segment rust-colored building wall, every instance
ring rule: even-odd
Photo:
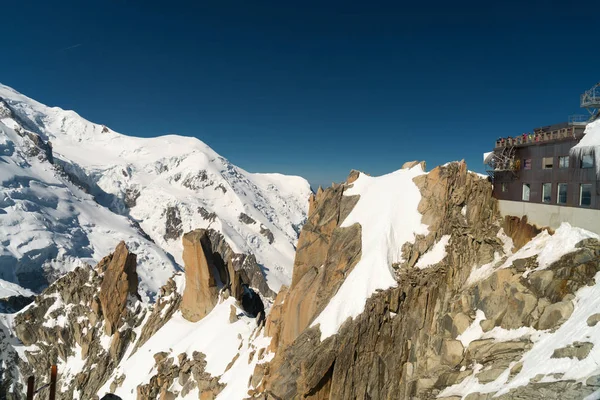
[[[515,160],[520,160],[520,169],[516,176],[510,172],[496,172],[494,176],[494,196],[500,200],[522,201],[523,183],[530,183],[530,198],[529,202],[534,203],[550,204],[557,205],[558,193],[558,183],[567,183],[567,202],[564,206],[580,207],[580,184],[592,184],[592,193],[591,206],[586,208],[600,209],[600,182],[596,174],[596,168],[581,168],[579,160],[574,157],[569,157],[569,168],[559,168],[559,156],[569,156],[570,149],[578,143],[578,139],[565,139],[560,141],[531,144],[515,148]],[[542,198],[542,183],[552,183],[551,203],[543,203]],[[543,169],[543,157],[553,157],[553,169]],[[531,159],[531,169],[525,170],[525,159]],[[508,191],[502,192],[503,182],[507,187]]]

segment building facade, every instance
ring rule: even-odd
[[[578,157],[570,155],[570,150],[580,141],[584,134],[585,127],[560,124],[537,129],[533,134],[525,134],[516,138],[498,139],[494,153],[488,153],[487,163],[492,168],[488,169],[494,184],[494,197],[500,200],[515,201],[570,207],[577,207],[600,210],[600,183],[597,178],[595,162],[593,155]]]

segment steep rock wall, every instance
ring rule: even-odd
[[[594,276],[600,269],[600,244],[595,240],[583,241],[576,252],[566,255],[546,269],[538,271],[536,257],[514,260],[510,267],[490,272],[489,277],[473,282],[468,280],[474,267],[492,263],[503,250],[504,243],[498,236],[501,224],[496,202],[491,196],[490,183],[467,171],[465,163],[453,163],[414,179],[423,196],[419,209],[430,230],[429,235],[417,237],[415,243],[403,246],[405,262],[395,266],[398,286],[378,293],[369,299],[363,313],[353,320],[347,320],[337,334],[321,342],[319,326],[309,328],[311,312],[298,323],[307,288],[298,284],[310,269],[302,262],[289,291],[280,293],[267,322],[266,333],[274,337],[271,348],[276,354],[269,364],[257,367],[253,381],[262,383],[250,393],[255,397],[273,399],[432,399],[439,396],[458,400],[446,389],[466,379],[475,379],[482,384],[491,382],[510,370],[511,378],[519,374],[519,359],[534,346],[527,335],[501,341],[477,338],[469,342],[458,338],[469,329],[480,329],[484,332],[500,329],[528,328],[536,331],[557,329],[573,312],[572,300],[577,289],[594,282]],[[530,384],[510,390],[503,398],[535,398],[535,390],[558,394],[554,398],[582,398],[598,389],[598,384],[593,380],[586,385],[575,381],[537,383],[532,380]],[[442,261],[426,269],[415,268],[415,263],[444,235],[451,235],[447,253]],[[318,205],[325,206],[324,199],[329,199],[328,211],[321,210],[322,216],[341,208],[342,198],[335,196],[340,187],[334,187],[317,194],[311,205],[311,216]],[[332,238],[337,225],[321,225],[312,223],[300,237]],[[348,250],[330,241],[316,252],[316,263],[324,259],[349,257],[334,253]],[[296,260],[311,259],[312,254],[302,254],[311,247],[299,247]],[[492,393],[471,393],[468,400],[492,398]]]

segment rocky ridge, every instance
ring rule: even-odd
[[[260,265],[252,255],[237,254],[220,233],[210,229],[197,229],[183,235],[186,278],[176,274],[161,290],[153,306],[144,305],[137,296],[136,259],[123,242],[94,268],[79,268],[58,280],[0,331],[5,337],[3,350],[18,368],[2,371],[15,390],[22,390],[18,376],[43,376],[51,363],[58,362],[62,372],[59,398],[89,398],[109,392],[141,399],[213,398],[314,399],[444,399],[461,400],[546,398],[557,399],[581,399],[600,390],[600,371],[574,379],[565,365],[591,362],[597,350],[592,331],[600,320],[600,314],[582,306],[593,301],[600,264],[600,242],[594,238],[579,240],[572,250],[546,263],[532,243],[544,235],[525,221],[500,218],[489,182],[468,171],[464,163],[450,163],[413,179],[421,194],[418,210],[429,231],[402,246],[402,261],[389,266],[398,284],[370,296],[361,315],[346,320],[337,333],[322,340],[319,325],[311,326],[362,258],[361,225],[341,226],[360,199],[346,193],[361,175],[354,170],[345,183],[319,190],[309,198],[309,217],[300,234],[291,285],[275,294],[269,289]],[[202,351],[191,344],[159,346],[159,342],[178,330],[190,330],[181,340],[192,342],[209,340],[211,330],[217,332],[214,343],[228,343],[219,361],[206,345]],[[442,258],[424,268],[420,262],[443,240],[448,240]],[[542,355],[564,369],[538,370],[531,360]],[[129,366],[145,364],[151,370],[141,379]],[[9,339],[11,328],[25,348],[17,351],[19,343]],[[422,163],[407,163],[406,168],[422,168]],[[539,349],[544,342],[555,342],[552,348]],[[69,365],[84,364],[71,374]]]
[[[254,397],[270,399],[310,398],[315,399],[384,399],[394,398],[417,399],[449,398],[489,399],[502,388],[492,384],[518,378],[523,367],[520,362],[533,347],[538,332],[554,332],[573,314],[573,301],[578,290],[591,284],[600,268],[600,243],[595,239],[588,239],[578,244],[575,252],[565,255],[545,269],[540,270],[535,257],[514,260],[512,266],[494,271],[486,278],[473,283],[469,281],[473,267],[492,263],[506,246],[499,234],[502,223],[488,182],[467,171],[465,163],[451,163],[414,179],[423,196],[418,208],[431,232],[403,248],[405,262],[395,265],[397,287],[380,292],[370,298],[364,312],[354,320],[348,319],[337,334],[321,342],[319,328],[309,326],[316,313],[303,305],[306,301],[300,293],[308,290],[299,282],[327,282],[327,274],[337,269],[343,271],[360,244],[348,247],[331,238],[343,238],[345,229],[321,216],[336,214],[348,200],[338,195],[348,183],[319,192],[312,201],[309,221],[301,233],[292,284],[288,291],[281,291],[267,320],[266,331],[273,339],[271,345],[275,355],[271,363],[256,367],[254,380],[262,383],[252,391]],[[598,390],[598,379],[591,378],[584,382],[560,378],[565,374],[550,374],[541,382],[543,375],[506,391],[500,398],[547,398],[582,398]],[[450,235],[447,254],[440,263],[426,269],[415,268],[415,263],[444,235]],[[586,357],[592,344],[576,342],[555,352],[553,357]],[[507,339],[493,338],[495,332],[511,332],[516,329],[526,332]],[[304,265],[303,260],[315,254],[315,263],[328,266],[324,269]],[[485,392],[465,391],[460,383],[473,382]],[[336,291],[319,288],[324,303]],[[308,237],[315,248],[300,246]],[[342,273],[331,287],[339,286]],[[524,236],[517,228],[511,234]],[[326,262],[337,259],[332,266]]]

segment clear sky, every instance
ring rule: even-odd
[[[152,136],[173,133],[198,137],[234,163],[250,171],[304,175],[314,186],[343,180],[352,167],[377,176],[398,169],[406,160],[425,159],[429,167],[464,157],[472,170],[483,171],[481,153],[490,150],[497,136],[516,135],[542,125],[565,121],[569,114],[579,113],[579,94],[600,80],[599,17],[597,1],[440,2],[306,1],[233,1],[211,2],[78,0],[74,1],[11,1],[1,5],[0,81],[44,103],[78,111],[81,116],[129,135]]]

